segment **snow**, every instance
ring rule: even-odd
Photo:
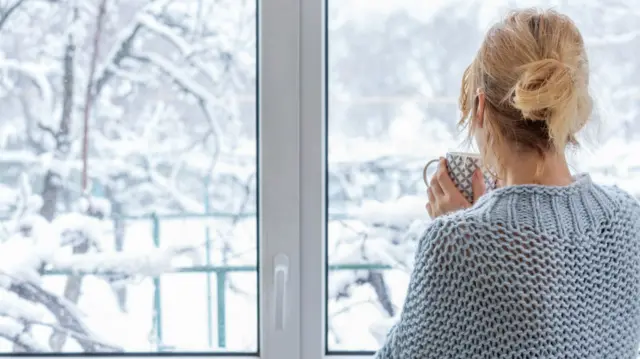
[[[413,220],[424,218],[424,198],[417,196],[404,196],[392,201],[388,201],[382,202],[374,200],[366,200],[360,207],[353,210],[348,214],[352,217],[360,219],[369,222],[382,222],[392,224],[397,223],[410,222]]]
[[[46,314],[46,312],[43,307],[31,303],[20,298],[14,293],[0,288],[0,315],[16,318],[30,322],[35,322],[42,321]]]
[[[33,282],[37,282],[41,279],[36,269],[43,263],[36,251],[36,247],[31,239],[24,238],[20,235],[16,235],[1,244],[0,249],[0,270],[7,275],[20,280],[24,280]]]
[[[172,268],[172,262],[177,253],[181,252],[184,248],[170,248],[168,249],[153,249],[138,253],[134,252],[120,253],[116,252],[110,253],[94,253],[82,255],[66,254],[60,254],[52,259],[51,264],[55,269],[67,271],[71,273],[116,273],[129,275],[152,276],[158,276]]]
[[[81,188],[84,101],[78,95],[86,92],[98,3],[81,3],[76,13],[72,2],[25,2],[0,31],[0,100],[3,107],[0,146],[0,352],[12,352],[14,343],[35,351],[79,352],[88,350],[138,352],[255,352],[258,348],[257,220],[257,80],[256,2],[231,0],[110,1],[101,38],[89,129],[89,188]],[[637,11],[606,0],[585,1],[359,0],[328,0],[329,15],[328,218],[328,350],[375,351],[399,315],[420,237],[427,226],[422,165],[450,150],[468,150],[455,128],[459,77],[486,28],[508,5],[555,5],[568,10],[582,26],[592,55],[593,89],[603,123],[596,136],[571,158],[575,171],[589,171],[598,183],[617,185],[640,197],[639,125],[640,68],[631,49],[638,48]],[[71,75],[61,61],[70,34],[76,46]],[[61,132],[63,101],[72,101],[68,134]],[[54,331],[69,334],[61,349],[49,343]],[[62,86],[72,77],[74,96],[66,99]],[[55,214],[51,219],[39,212],[55,200]],[[45,189],[44,176],[52,175],[56,190]]]
[[[15,338],[15,342],[27,345],[29,349],[34,349],[40,352],[50,352],[51,350],[48,346],[40,343],[27,333],[24,332],[24,325],[19,323],[12,318],[6,317],[0,317],[0,337],[7,339]]]

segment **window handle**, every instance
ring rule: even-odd
[[[274,259],[274,274],[275,296],[275,328],[280,331],[284,330],[285,324],[286,295],[289,267],[289,257],[282,253],[278,253]]]

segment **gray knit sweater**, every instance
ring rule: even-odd
[[[636,358],[640,341],[640,205],[634,198],[617,188],[597,186],[587,175],[579,175],[573,184],[563,187],[527,185],[502,188],[485,195],[472,208],[436,219],[428,228],[418,247],[415,264],[400,320],[391,330],[384,345],[375,356],[380,359],[449,358],[489,359],[504,358],[549,358],[609,359]]]

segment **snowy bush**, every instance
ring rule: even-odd
[[[196,261],[194,245],[175,246],[137,253],[127,252],[117,252],[105,245],[108,237],[113,235],[108,228],[110,222],[103,221],[108,212],[108,205],[94,198],[85,198],[76,211],[59,215],[49,222],[40,215],[42,200],[38,195],[32,194],[28,182],[24,179],[14,215],[4,225],[4,230],[0,239],[0,337],[12,342],[16,351],[37,352],[59,352],[67,340],[75,340],[84,352],[123,352],[123,347],[107,338],[100,338],[85,321],[83,314],[75,305],[82,291],[82,277],[88,275],[101,278],[116,287],[130,281],[137,280],[142,277],[157,276],[172,269],[172,261],[179,256],[187,256]],[[43,275],[56,272],[68,274],[64,295],[55,294],[42,285]],[[39,327],[49,328],[49,335],[35,335],[35,329]]]

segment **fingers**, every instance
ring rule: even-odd
[[[433,189],[433,187],[429,187],[427,190],[428,199],[429,203],[434,203],[436,202],[436,198]]]
[[[444,194],[442,187],[439,182],[438,178],[438,174],[437,174],[431,179],[429,187],[432,190],[434,195],[439,196],[443,196]]]
[[[454,182],[449,175],[446,159],[442,158],[439,161],[438,170],[431,179],[427,188],[428,202],[425,207],[430,217],[433,218],[462,209],[471,207],[472,205],[457,188]],[[486,187],[482,173],[478,170],[473,176],[472,181],[472,186],[475,198],[474,201],[486,192]]]
[[[439,164],[438,170],[434,176],[435,181],[437,182],[441,189],[442,193],[450,196],[459,192],[453,181],[448,173],[446,159],[442,158]]]
[[[432,187],[427,188],[428,202],[426,205],[426,209],[430,218],[434,218],[435,216],[435,209],[437,208],[436,199]]]
[[[479,168],[474,172],[472,180],[473,197],[474,203],[486,192],[486,186],[482,172]]]

